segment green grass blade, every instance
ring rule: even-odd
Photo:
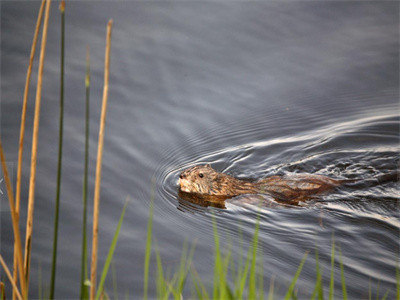
[[[105,281],[112,259],[115,250],[119,235],[123,220],[128,202],[127,200],[123,208],[119,221],[116,229],[114,235],[108,254],[103,268],[101,278],[98,287],[96,295],[96,300],[98,300],[103,291]]]
[[[176,297],[180,299],[183,291],[184,286],[186,282],[187,276],[191,263],[194,253],[195,248],[195,244],[193,244],[189,253],[188,255],[187,244],[187,242],[185,241],[182,254],[181,256],[181,260],[176,283],[175,293]]]
[[[60,6],[61,18],[61,55],[60,78],[60,101],[59,124],[58,162],[56,196],[55,205],[54,230],[53,242],[52,263],[51,274],[50,295],[50,299],[54,299],[55,286],[56,272],[57,250],[58,234],[59,212],[61,181],[62,157],[63,133],[64,106],[64,52],[65,30],[65,3],[66,2],[62,1]]]
[[[238,293],[236,297],[237,298],[242,299],[248,276],[250,266],[251,256],[251,248],[249,248],[248,251],[245,265],[242,273],[241,276],[238,289]]]
[[[342,255],[340,247],[339,249],[340,266],[341,272],[341,276],[342,290],[342,294],[343,300],[347,300],[347,293],[345,281],[344,270],[342,259]]]
[[[238,286],[236,295],[235,295],[237,299],[242,299],[243,297],[244,290],[246,285],[247,278],[249,273],[250,266],[252,255],[252,248],[251,246],[248,250],[246,258],[246,262],[244,266],[243,270],[241,270],[240,278]],[[258,242],[258,232],[257,223],[255,233],[253,237],[253,240],[252,245],[254,245],[256,238]]]
[[[198,297],[198,299],[206,299],[206,300],[210,299],[206,289],[196,270],[192,264],[191,270],[192,276],[192,277],[194,284],[198,287],[200,291],[198,291],[196,290]]]
[[[284,299],[287,300],[289,300],[292,296],[294,289],[295,285],[300,274],[304,264],[308,255],[308,250],[303,257],[301,262],[298,268],[286,294]]]
[[[113,291],[114,299],[117,300],[118,300],[118,294],[117,279],[115,265],[114,260],[112,260],[111,265],[112,277],[113,287]]]
[[[371,278],[369,281],[369,287],[368,292],[369,290],[369,295],[368,299],[371,300],[372,299],[371,286]]]
[[[380,281],[379,279],[378,283],[376,297],[377,300],[379,299],[379,295],[380,285]]]
[[[248,297],[251,299],[255,299],[256,297],[256,271],[257,251],[258,244],[259,228],[259,216],[258,216],[255,228],[255,231],[252,244],[252,251],[251,262],[249,278],[249,293]]]
[[[159,253],[158,247],[156,245],[155,250],[156,254],[157,270],[157,291],[158,299],[168,299],[167,286],[166,281],[167,281],[165,277],[164,278],[164,273],[162,265],[161,257]]]
[[[222,266],[220,249],[219,238],[217,230],[217,226],[215,216],[213,216],[213,227],[214,239],[215,247],[214,254],[215,258],[214,265],[214,277],[213,294],[213,298],[216,299],[220,298],[219,296],[220,288],[219,290],[219,285],[221,278],[221,274]]]
[[[334,289],[334,270],[335,252],[335,243],[333,239],[332,243],[331,260],[331,269],[330,278],[329,295],[329,300],[331,300],[333,299]]]
[[[318,251],[317,248],[315,253],[316,257],[316,270],[317,276],[315,288],[311,297],[312,300],[318,295],[318,299],[321,300],[323,300],[323,296],[322,279],[322,274],[321,270],[319,266],[319,260]]]
[[[204,298],[202,294],[202,291],[196,277],[194,275],[193,270],[191,273],[192,277],[192,281],[195,289],[196,295],[195,297],[193,292],[192,295],[193,293],[193,298],[195,298],[200,299],[200,300]]]
[[[388,295],[389,291],[388,289],[382,298],[382,300],[386,300],[386,299]]]
[[[231,258],[231,249],[229,249],[224,258],[222,261],[222,266],[221,270],[219,286],[220,290],[220,299],[225,299],[230,298],[229,287],[227,281],[227,275],[229,267],[229,263]]]
[[[86,64],[85,87],[86,92],[85,103],[85,150],[84,167],[83,190],[83,215],[81,255],[81,271],[80,294],[80,299],[88,299],[89,295],[89,287],[85,285],[85,281],[88,280],[88,270],[87,231],[87,202],[88,188],[87,190],[88,182],[88,173],[89,151],[89,125],[90,107],[89,103],[90,95],[90,56],[89,47],[87,47]]]
[[[154,195],[155,191],[154,185],[154,181],[153,180],[153,184],[151,200],[149,212],[149,218],[147,228],[147,233],[146,248],[145,252],[144,273],[144,294],[143,298],[146,300],[148,297],[148,284],[149,272],[149,268],[151,253],[152,228],[153,212]]]

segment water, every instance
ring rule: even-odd
[[[195,268],[208,284],[213,272],[212,214],[216,216],[223,246],[231,245],[235,256],[251,242],[258,209],[235,199],[226,203],[226,209],[196,205],[178,197],[176,182],[180,171],[186,167],[201,163],[211,163],[214,168],[242,178],[258,179],[269,175],[288,172],[318,173],[338,178],[359,178],[364,180],[395,171],[399,163],[399,55],[398,48],[399,4],[395,2],[284,2],[117,2],[76,2],[66,3],[66,74],[64,151],[56,296],[60,298],[77,298],[79,288],[82,206],[81,200],[84,153],[84,81],[86,44],[90,45],[92,69],[90,140],[90,182],[89,199],[93,199],[93,189],[103,77],[105,26],[108,18],[114,18],[112,42],[110,87],[103,167],[100,213],[99,267],[102,266],[126,196],[130,199],[115,256],[119,294],[129,291],[130,296],[142,294],[146,227],[154,177],[154,235],[166,268],[172,268],[178,264],[184,241],[196,242]],[[270,279],[275,278],[275,292],[283,296],[305,252],[318,247],[324,275],[324,283],[328,284],[332,235],[342,251],[348,291],[352,298],[367,297],[370,280],[374,291],[389,292],[388,298],[394,297],[396,260],[399,256],[399,188],[395,182],[382,185],[367,185],[360,189],[345,188],[299,206],[270,205],[261,210],[259,249],[263,259],[267,292]],[[54,3],[51,13],[45,71],[40,129],[30,295],[37,296],[39,277],[47,284],[50,269],[57,152],[59,73],[59,15]],[[39,2],[1,2],[1,135],[9,163],[16,170],[19,119],[27,63]],[[29,163],[35,88],[32,84],[28,106],[27,134],[23,168],[22,219],[26,217],[26,200],[28,193]],[[310,296],[315,282],[315,265],[312,252],[298,281],[298,293],[301,298]],[[12,255],[12,235],[9,214],[2,202],[1,225],[1,253],[10,263]],[[336,264],[336,295],[340,297],[339,268]],[[151,273],[156,269],[152,261]]]

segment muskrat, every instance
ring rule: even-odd
[[[335,179],[322,175],[308,174],[275,175],[254,182],[241,180],[226,174],[214,170],[208,163],[207,165],[200,165],[189,168],[181,172],[178,183],[180,190],[185,193],[197,195],[202,197],[213,198],[213,200],[218,201],[245,194],[269,194],[278,200],[289,201],[299,201],[309,199],[314,196],[331,190],[343,184],[353,183],[358,180],[347,180]],[[381,182],[392,180],[397,180],[398,172],[394,174],[390,174],[382,176],[376,181]]]

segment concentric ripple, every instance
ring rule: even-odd
[[[357,256],[349,256],[345,264],[352,270],[351,276],[370,276],[378,278],[386,278],[388,285],[392,280],[382,274],[395,268],[395,260],[386,258],[383,262],[379,259],[371,258],[367,249],[358,249],[359,245],[367,245],[372,241],[381,252],[396,254],[399,249],[397,241],[397,233],[400,227],[398,219],[399,211],[399,186],[394,180],[378,185],[375,180],[383,175],[397,172],[399,161],[398,129],[400,124],[399,114],[386,113],[379,115],[365,114],[356,120],[339,122],[292,135],[288,134],[277,137],[218,148],[198,155],[192,151],[194,144],[203,151],[219,139],[223,141],[227,136],[232,139],[235,127],[231,128],[232,132],[215,129],[212,133],[215,137],[211,140],[193,137],[187,143],[165,153],[164,159],[155,172],[157,186],[158,200],[164,202],[162,214],[165,218],[175,215],[176,208],[183,213],[185,226],[189,226],[191,232],[197,232],[200,236],[210,233],[210,214],[215,215],[219,225],[218,230],[225,241],[237,240],[238,232],[242,231],[249,240],[259,211],[258,204],[265,203],[261,210],[260,221],[261,227],[260,248],[271,253],[279,252],[283,246],[291,255],[274,256],[272,263],[276,268],[283,267],[294,253],[300,255],[310,246],[306,241],[317,239],[323,248],[329,248],[330,236],[326,236],[325,228],[333,229],[336,233],[335,241],[351,252],[357,247]],[[347,187],[330,194],[321,196],[318,201],[311,201],[298,207],[279,204],[266,195],[252,206],[243,196],[226,201],[224,209],[220,208],[206,207],[180,199],[177,184],[179,173],[189,166],[208,163],[218,170],[242,178],[259,179],[273,174],[294,173],[315,173],[343,179],[357,179],[360,184],[355,187]],[[255,137],[268,122],[255,123],[243,132],[248,136]],[[192,155],[181,155],[188,150]],[[364,264],[359,262],[363,258],[368,262]]]

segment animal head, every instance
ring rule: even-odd
[[[192,167],[185,170],[181,172],[178,183],[181,191],[188,193],[193,193],[205,195],[219,195],[218,186],[222,178],[222,174],[213,169],[209,164],[205,165],[201,165]]]

